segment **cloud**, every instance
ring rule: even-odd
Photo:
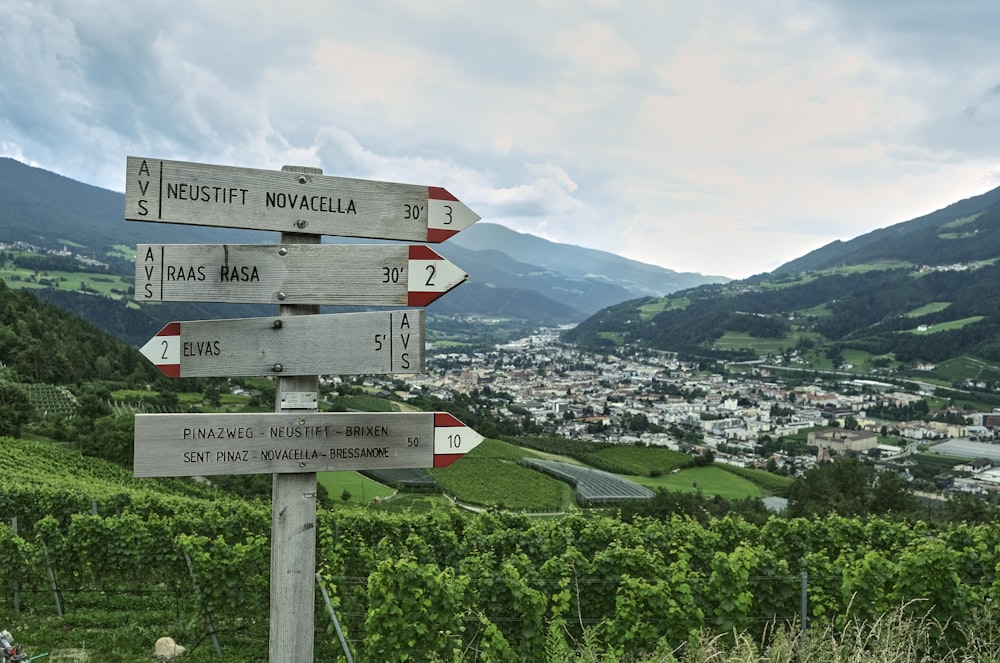
[[[488,220],[557,240],[601,248],[676,269],[739,276],[761,271],[823,244],[919,215],[1000,184],[995,146],[1000,140],[1000,7],[991,1],[879,3],[857,0],[704,0],[517,0],[488,4],[443,0],[372,0],[356,3],[309,0],[152,0],[142,3],[0,0],[0,152],[94,184],[122,190],[126,154],[276,169],[286,164],[320,166],[328,174],[445,186]]]

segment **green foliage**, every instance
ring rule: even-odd
[[[32,419],[35,413],[35,407],[24,389],[17,385],[0,380],[0,435],[19,437],[21,432],[21,428]]]
[[[692,462],[689,455],[661,447],[642,447],[630,445],[612,445],[599,448],[590,453],[581,454],[583,460],[598,467],[603,465],[617,467],[621,473],[633,475],[649,475],[653,473],[665,474],[675,469],[687,466]]]
[[[978,611],[1000,599],[1000,523],[934,525],[872,517],[784,518],[712,514],[716,500],[702,501],[703,521],[669,513],[621,517],[603,512],[542,519],[495,510],[465,516],[442,507],[423,514],[395,514],[345,506],[317,513],[317,565],[342,612],[343,625],[368,660],[547,661],[558,652],[601,654],[591,660],[621,660],[625,652],[639,660],[668,652],[691,657],[708,632],[720,637],[713,646],[749,652],[749,644],[779,641],[768,631],[798,619],[800,573],[808,578],[809,624],[835,624],[842,638],[863,624],[877,624],[902,606],[905,623],[934,623],[934,637],[906,644],[918,654],[943,661],[947,652],[980,645],[968,627]],[[243,502],[185,480],[136,480],[115,466],[37,443],[5,439],[0,446],[0,469],[19,480],[0,485],[0,513],[18,516],[18,534],[0,522],[0,564],[26,588],[42,588],[48,582],[42,544],[57,579],[67,594],[154,586],[185,602],[193,620],[207,606],[220,629],[260,628],[267,620],[270,518],[268,504]],[[38,611],[41,600],[30,598],[26,608]]]
[[[129,376],[138,381],[157,383],[163,382],[163,376],[136,350],[65,311],[39,300],[29,292],[12,290],[0,280],[0,361],[24,381],[66,385],[107,375]]]
[[[431,470],[431,474],[446,493],[455,496],[463,502],[487,506],[500,506],[506,509],[556,512],[563,509],[566,502],[566,489],[563,483],[521,465],[517,462],[521,457],[534,455],[498,440],[486,439],[458,462],[446,468]]]
[[[397,559],[383,560],[372,572],[368,581],[368,596],[369,610],[365,625],[364,650],[371,659],[388,662],[425,660],[431,651],[441,656],[448,652],[457,653],[461,648],[461,638],[465,629],[463,621],[464,596],[469,582],[468,578],[457,578],[452,569],[441,569],[434,565],[419,563],[410,556]]]
[[[788,491],[790,515],[798,516],[821,515],[831,513],[847,516],[868,514],[872,501],[873,470],[860,462],[857,458],[848,457],[833,463],[821,463],[807,471],[805,475],[790,486]]]

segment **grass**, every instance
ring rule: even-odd
[[[496,506],[513,510],[554,512],[566,510],[572,499],[572,489],[565,483],[519,464],[518,459],[527,456],[535,457],[534,453],[498,440],[487,439],[460,460],[447,468],[431,470],[432,474],[447,494],[455,496],[459,501],[484,506]]]
[[[382,511],[397,513],[425,513],[444,508],[449,509],[455,509],[453,502],[443,495],[432,493],[401,493],[370,507]]]
[[[949,302],[931,302],[929,303],[905,313],[905,317],[915,318],[942,311],[949,307],[952,304]]]
[[[892,355],[874,355],[865,351],[845,348],[842,353],[842,357],[845,363],[853,366],[853,372],[869,373],[874,369],[876,360],[888,360],[888,366],[898,366],[898,363]]]
[[[616,332],[602,331],[598,333],[599,338],[609,340],[616,345],[620,346],[624,344],[624,336],[620,333]]]
[[[902,331],[898,333],[907,333],[919,335],[928,335],[941,332],[960,329],[970,324],[974,324],[983,320],[986,316],[972,316],[939,324],[931,325],[926,329],[914,329]]]
[[[791,478],[756,469],[739,467],[734,465],[719,463],[715,467],[748,480],[766,490],[775,493],[782,493],[790,486],[793,481]]]
[[[646,321],[650,320],[658,314],[667,310],[682,309],[687,308],[691,301],[687,298],[663,298],[656,301],[643,305],[639,307],[640,316],[641,320]]]
[[[637,483],[654,489],[663,488],[675,491],[688,492],[699,491],[706,495],[717,495],[727,499],[737,499],[766,497],[769,493],[745,478],[737,476],[717,466],[707,466],[686,469],[676,473],[655,478],[643,477],[627,477]]]
[[[824,303],[813,307],[805,309],[801,309],[795,312],[797,317],[822,318],[830,317],[833,313],[828,303]]]
[[[981,212],[965,217],[960,218],[944,224],[940,227],[942,230],[960,227],[976,220],[983,213]]]
[[[938,377],[951,383],[969,379],[979,379],[986,373],[994,375],[1000,373],[1000,368],[979,359],[966,355],[947,360],[937,365],[933,372]]]
[[[761,338],[753,337],[747,333],[729,331],[715,341],[715,346],[719,348],[730,349],[748,348],[759,354],[779,354],[788,348],[794,347],[797,339],[793,338]]]
[[[89,288],[104,296],[114,299],[122,299],[133,285],[119,276],[102,272],[86,272],[54,271],[36,272],[31,270],[8,267],[0,268],[0,279],[4,280],[10,288],[21,289],[34,289],[48,287],[53,287],[60,290],[79,291],[84,284]]]
[[[596,630],[580,641],[553,645],[543,663],[745,663],[750,662],[787,663],[806,661],[813,663],[909,663],[914,661],[1000,663],[1000,650],[995,644],[1000,636],[996,609],[987,604],[970,623],[956,626],[965,641],[961,648],[944,645],[945,625],[923,615],[920,604],[914,602],[867,621],[855,621],[839,616],[831,623],[810,623],[803,638],[797,622],[777,622],[770,624],[764,636],[759,639],[745,632],[713,633],[708,630],[697,631],[681,644],[663,642],[652,652],[627,654],[609,650]],[[69,609],[65,617],[57,617],[53,610],[36,609],[17,616],[0,612],[3,624],[32,657],[48,654],[42,661],[88,661],[104,663],[130,663],[153,660],[153,646],[157,638],[167,634],[188,650],[181,659],[190,663],[226,661],[265,662],[268,655],[268,623],[233,619],[215,625],[223,659],[218,658],[195,600],[154,594],[147,596],[97,597],[101,607],[87,605]],[[343,660],[336,637],[325,632],[332,625],[324,610],[316,609],[315,660]],[[452,663],[471,663],[479,659],[480,652],[468,651],[460,658],[446,658]],[[358,654],[357,643],[351,648]]]
[[[394,493],[393,489],[353,471],[339,471],[335,472],[322,472],[317,474],[317,483],[324,486],[331,498],[339,503],[343,503],[342,496],[346,490],[350,495],[347,502],[353,504],[361,504],[368,503],[377,498],[383,499]]]
[[[662,447],[650,447],[631,445],[619,445],[609,448],[601,449],[589,455],[610,463],[634,475],[648,475],[652,472],[665,473],[690,462],[691,459],[689,455]]]

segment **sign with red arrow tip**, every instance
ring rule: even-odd
[[[129,156],[126,162],[125,220],[238,228],[348,237],[375,238],[436,243],[444,241],[477,221],[481,218],[443,187],[344,178],[289,171],[277,171],[173,161]]]
[[[320,244],[258,245],[207,245],[139,244],[136,251],[135,284],[135,301],[175,301],[372,306],[426,306],[468,279],[466,273],[425,245],[342,245]]]
[[[321,471],[402,469],[447,467],[483,442],[483,437],[450,414],[442,412],[417,413],[337,413],[145,414],[135,415],[135,442],[134,473],[136,477],[316,472]]]
[[[330,374],[339,375],[421,373],[424,366],[425,332],[425,313],[418,308],[393,311],[190,321],[168,323],[140,349],[141,353],[169,377],[281,376]]]

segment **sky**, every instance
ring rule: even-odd
[[[559,242],[599,249],[678,271],[739,278],[770,271],[821,246],[905,221],[1000,185],[1000,1],[980,0],[284,0],[0,0],[0,154],[103,188],[124,192],[126,155],[278,170],[284,165],[316,166],[328,175],[446,187],[485,220]]]

